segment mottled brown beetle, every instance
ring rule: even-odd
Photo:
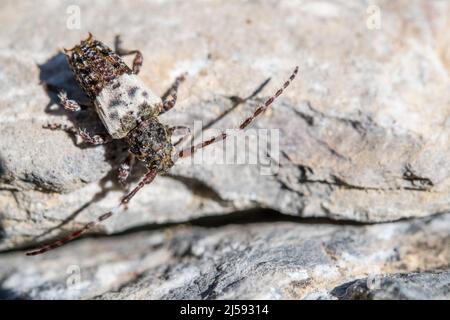
[[[143,84],[137,76],[143,60],[141,52],[134,50],[123,50],[120,45],[120,40],[117,36],[115,52],[89,34],[88,38],[73,48],[65,51],[70,66],[78,83],[92,102],[109,135],[91,135],[83,130],[58,124],[49,124],[44,127],[54,130],[63,130],[81,137],[84,142],[96,145],[104,144],[116,139],[125,139],[129,147],[129,156],[119,169],[119,182],[125,183],[136,158],[144,162],[148,171],[135,188],[125,195],[114,209],[102,215],[98,219],[87,224],[82,228],[66,237],[46,245],[33,251],[27,252],[27,255],[37,255],[58,247],[76,238],[125,207],[140,189],[153,181],[157,174],[167,172],[174,164],[178,158],[190,156],[196,151],[213,143],[228,138],[225,132],[195,145],[177,150],[176,147],[183,139],[172,145],[171,137],[174,130],[182,127],[169,127],[159,122],[158,116],[174,107],[177,99],[177,92],[180,82],[184,80],[185,75],[178,76],[168,93],[171,98],[164,101]],[[291,76],[278,91],[263,104],[257,107],[253,114],[242,122],[238,129],[244,129],[259,115],[263,113],[293,80],[298,72],[297,66]],[[59,97],[64,108],[71,111],[79,111],[81,106],[75,101],[69,100],[64,92],[60,92]],[[119,56],[134,54],[133,69],[129,68]]]

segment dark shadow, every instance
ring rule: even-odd
[[[53,227],[48,229],[44,232],[38,236],[33,239],[32,242],[33,243],[38,239],[43,237],[51,233],[56,230],[60,229],[75,219],[82,211],[86,209],[91,205],[103,199],[111,191],[123,190],[125,194],[125,191],[119,184],[115,183],[108,187],[106,186],[109,181],[114,181],[116,171],[112,169],[105,177],[101,179],[99,183],[101,188],[100,191],[93,195],[90,200],[77,209],[73,212],[66,218],[57,225]],[[61,236],[65,234],[60,234]]]
[[[46,106],[45,111],[52,114],[62,115],[67,113],[62,107],[58,108],[59,100],[57,96],[58,92],[62,90],[66,91],[69,97],[79,102],[88,103],[89,100],[77,83],[70,68],[65,55],[61,51],[48,60],[42,65],[38,65],[40,72],[39,77],[40,83],[46,91],[50,99],[49,104]]]
[[[0,180],[1,182],[5,182],[8,180],[6,176],[5,177],[6,171],[4,161],[0,153]],[[6,235],[2,220],[0,220],[0,243],[5,239]]]
[[[0,301],[3,300],[29,300],[30,298],[28,295],[19,293],[9,288],[5,288],[4,285],[5,279],[6,279],[8,275],[3,275],[3,277],[0,281]]]
[[[175,180],[181,183],[191,190],[193,194],[202,198],[206,198],[225,205],[228,201],[222,199],[219,193],[215,190],[202,181],[191,177],[184,176],[168,173],[163,175]]]
[[[8,172],[7,167],[5,163],[5,161],[1,153],[0,154],[0,182],[5,183],[11,182],[13,179],[13,178],[10,173],[8,176]]]
[[[48,229],[39,235],[34,237],[19,247],[14,248],[10,250],[5,250],[0,252],[7,252],[25,248],[35,248],[53,242],[58,239],[65,236],[70,232],[63,231],[56,235],[50,239],[41,242],[37,242],[37,240],[51,233],[56,230],[61,229],[72,221],[76,219],[77,216],[91,205],[97,203],[107,196],[110,191],[123,191],[124,195],[129,191],[117,182],[117,168],[114,168],[105,176],[99,182],[101,189],[91,197],[91,199],[74,211],[63,220],[59,224]],[[141,164],[137,162],[134,172],[130,177],[130,182],[133,183],[141,178],[145,171],[145,167]],[[114,182],[108,186],[107,185],[110,181]],[[91,235],[95,237],[97,235]],[[88,238],[90,235],[87,235]]]
[[[346,220],[338,221],[325,218],[307,218],[282,214],[274,210],[262,208],[255,208],[253,209],[245,210],[219,215],[204,216],[199,218],[178,222],[156,223],[149,224],[130,228],[123,231],[112,234],[87,234],[79,238],[72,240],[72,242],[88,238],[119,237],[143,231],[154,231],[161,230],[182,225],[206,228],[216,228],[231,225],[243,225],[265,223],[277,223],[288,222],[306,225],[322,224],[323,225],[351,225],[364,227],[368,224]],[[27,249],[36,248],[52,242],[62,236],[68,235],[63,233],[58,236],[52,237],[52,239],[44,241],[40,243],[30,242],[19,247],[8,249],[1,252],[11,252],[23,249]],[[107,192],[112,189],[107,189],[94,196],[90,202],[91,203],[95,202],[97,197],[102,197],[104,192]],[[70,220],[61,224],[63,225],[71,221]],[[54,230],[61,226],[51,228]],[[67,219],[72,219],[75,217],[70,217]],[[48,234],[50,230],[45,233]]]
[[[4,161],[1,154],[0,155],[0,179],[1,181],[4,177],[3,176],[5,175],[6,171]]]
[[[93,107],[85,108],[79,112],[72,112],[64,110],[59,104],[57,96],[58,91],[63,90],[67,92],[69,99],[80,101],[87,101],[86,97],[77,84],[63,53],[58,53],[40,67],[40,80],[50,99],[45,111],[53,115],[67,116],[74,127],[82,127],[93,133],[104,133],[105,129]],[[284,215],[273,210],[257,208],[249,210],[241,211],[220,215],[213,215],[182,222],[159,224],[152,224],[136,227],[113,235],[117,236],[143,230],[158,230],[178,225],[188,225],[209,228],[213,228],[233,224],[242,224],[276,222],[292,222],[306,224],[324,223],[329,224],[350,224],[359,225],[359,223],[344,221],[338,222],[327,219],[302,218],[297,216]],[[127,152],[126,144],[122,141],[116,140],[111,143],[100,146],[79,145],[83,148],[90,147],[106,148],[106,159],[111,165],[113,169],[100,181],[101,191],[96,194],[86,203],[69,215],[66,220],[25,244],[20,248],[39,247],[40,243],[36,245],[36,240],[49,233],[62,227],[73,220],[90,205],[104,198],[111,189],[122,188],[115,182],[112,187],[106,187],[106,183],[111,179],[116,182],[115,177],[118,165],[125,159]],[[217,193],[206,185],[193,179],[177,176],[171,176],[204,196],[219,201],[223,201]],[[233,110],[240,104],[252,99],[266,86],[270,79],[266,79],[252,94],[245,98],[234,96],[229,97],[233,103],[233,107],[206,126],[210,127]],[[136,167],[130,179],[131,184],[142,177],[143,169],[142,165]],[[101,237],[105,235],[88,235],[84,237]],[[57,239],[65,234],[64,232],[52,239]],[[53,242],[49,240],[43,243]],[[16,248],[7,251],[18,250]],[[49,135],[53,132],[49,130]]]

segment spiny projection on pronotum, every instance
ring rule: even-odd
[[[59,240],[43,246],[26,254],[29,255],[38,255],[58,247],[78,237],[98,224],[124,209],[133,197],[146,185],[151,183],[158,174],[167,172],[179,158],[190,156],[200,149],[227,138],[227,134],[223,132],[200,143],[186,147],[181,147],[184,140],[191,135],[187,127],[179,126],[167,126],[159,121],[158,116],[174,107],[177,100],[177,92],[179,85],[185,78],[185,74],[176,78],[172,86],[164,97],[160,98],[139,79],[138,74],[143,61],[143,55],[137,50],[126,50],[121,47],[120,37],[115,38],[115,52],[89,34],[88,38],[69,50],[64,49],[68,62],[79,85],[90,99],[107,131],[105,135],[90,134],[85,130],[54,123],[43,126],[52,130],[63,130],[71,134],[78,136],[87,144],[100,145],[108,143],[115,139],[124,139],[128,145],[129,150],[127,159],[120,166],[118,172],[119,183],[125,184],[136,159],[143,161],[148,170],[135,187],[121,199],[116,207],[100,216],[80,229]],[[252,115],[247,118],[240,124],[239,129],[243,130],[258,116],[262,114],[288,86],[298,72],[297,66],[289,78],[278,91],[263,104],[257,107]],[[68,98],[66,92],[60,91],[59,96],[62,106],[69,111],[77,111],[81,110],[80,104]],[[174,131],[179,129],[187,130],[184,137],[173,143],[171,138]],[[135,54],[132,70],[122,61],[121,56]]]

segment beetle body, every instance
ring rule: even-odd
[[[92,101],[101,120],[111,138],[116,139],[125,139],[129,145],[129,150],[140,160],[144,161],[148,167],[163,171],[168,170],[173,163],[170,159],[174,153],[170,143],[171,133],[167,127],[159,122],[157,117],[163,110],[163,100],[144,84],[139,78],[123,61],[120,56],[101,42],[90,37],[66,52],[69,64],[79,85]]]

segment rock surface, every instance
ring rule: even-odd
[[[375,298],[448,298],[448,275],[450,256],[450,213],[429,218],[375,225],[343,225],[339,224],[282,222],[246,223],[226,225],[226,221],[214,227],[180,226],[163,230],[145,231],[124,236],[106,238],[84,239],[44,255],[31,258],[24,256],[22,252],[3,254],[0,259],[1,298],[16,298],[51,299],[58,298],[141,299],[333,299],[342,298],[342,285],[368,276],[373,290],[378,283],[384,291],[389,289],[387,280],[394,279],[399,290],[382,295],[378,290],[373,294]],[[344,298],[361,298],[364,294],[356,294],[356,285],[352,285]],[[441,274],[426,273],[422,275],[414,273],[434,269],[448,270]],[[406,279],[388,275],[400,272],[408,274]],[[378,282],[379,275],[387,275],[386,279]],[[417,287],[421,282],[424,286],[420,292]]]

